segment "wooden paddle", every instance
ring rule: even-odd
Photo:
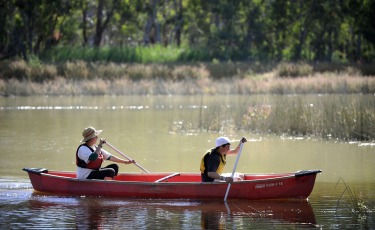
[[[106,141],[105,144],[106,144],[110,147],[115,151],[120,154],[128,160],[132,161],[134,159],[132,159],[126,155],[116,148]],[[135,163],[135,165],[145,172],[148,173],[150,172],[137,163]]]
[[[238,162],[241,154],[244,143],[242,142],[242,138],[240,141],[241,141],[239,153],[238,153],[234,167],[232,173],[231,177],[233,178],[235,173]],[[227,198],[231,185],[231,183],[229,183],[227,189],[224,199],[224,202],[226,202]]]

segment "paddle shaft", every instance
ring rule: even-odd
[[[120,154],[128,160],[132,161],[132,159],[123,153],[112,145],[110,143],[106,142],[104,143],[106,144],[110,147],[115,151]],[[148,173],[150,172],[137,163],[133,163],[142,170],[147,173]]]
[[[241,154],[244,143],[241,141],[239,153],[238,153],[234,167],[232,173],[231,177],[233,178],[235,173],[238,162]],[[228,194],[229,194],[230,186],[231,188],[231,183],[229,183],[227,189],[224,199],[224,202],[226,202]]]

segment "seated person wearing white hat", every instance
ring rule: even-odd
[[[241,141],[243,144],[247,141],[245,137],[242,138],[239,144],[235,149],[231,150],[230,147],[230,141],[228,137],[220,137],[216,139],[216,146],[205,153],[202,158],[200,167],[202,182],[213,182],[215,179],[225,181],[230,183],[234,182],[232,177],[225,177],[221,176],[225,166],[226,162],[226,155],[234,155],[239,153]]]
[[[78,179],[102,179],[109,180],[114,178],[118,173],[119,168],[117,164],[111,164],[105,167],[101,167],[104,160],[109,160],[115,162],[127,164],[135,163],[135,160],[130,161],[122,159],[112,155],[108,152],[102,149],[102,144],[106,143],[104,139],[100,139],[100,143],[97,147],[96,144],[98,136],[103,130],[96,130],[92,127],[87,127],[82,134],[83,138],[82,143],[77,149],[76,154],[77,176]]]

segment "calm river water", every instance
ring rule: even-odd
[[[96,229],[271,229],[319,228],[330,229],[375,229],[375,143],[324,141],[311,138],[295,137],[263,136],[233,129],[230,119],[223,121],[220,133],[205,132],[192,129],[204,113],[214,106],[222,105],[228,108],[228,117],[243,106],[244,101],[259,100],[259,96],[207,96],[203,97],[166,96],[86,97],[32,97],[0,98],[0,221],[2,229]],[[215,139],[222,134],[236,140],[245,135],[249,141],[244,148],[236,171],[245,173],[276,172],[291,172],[310,169],[320,169],[324,172],[319,174],[313,192],[307,201],[229,201],[226,205],[220,201],[118,199],[102,197],[75,197],[41,194],[33,190],[26,173],[21,169],[25,167],[40,167],[56,170],[75,171],[75,151],[80,142],[82,130],[89,125],[103,130],[101,136],[114,146],[137,161],[141,165],[149,171],[178,172],[198,172],[200,160],[203,153],[214,145]],[[139,172],[138,167],[131,165],[119,165],[122,172]],[[231,172],[236,157],[229,157],[225,172]],[[273,100],[271,96],[266,100]]]

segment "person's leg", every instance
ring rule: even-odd
[[[107,166],[102,169],[109,169],[107,168],[112,169],[115,171],[114,177],[115,176],[117,176],[119,170],[119,166],[116,164],[111,164]]]
[[[111,168],[102,168],[96,171],[92,171],[87,178],[88,179],[112,179],[116,174],[117,176],[115,169]]]

